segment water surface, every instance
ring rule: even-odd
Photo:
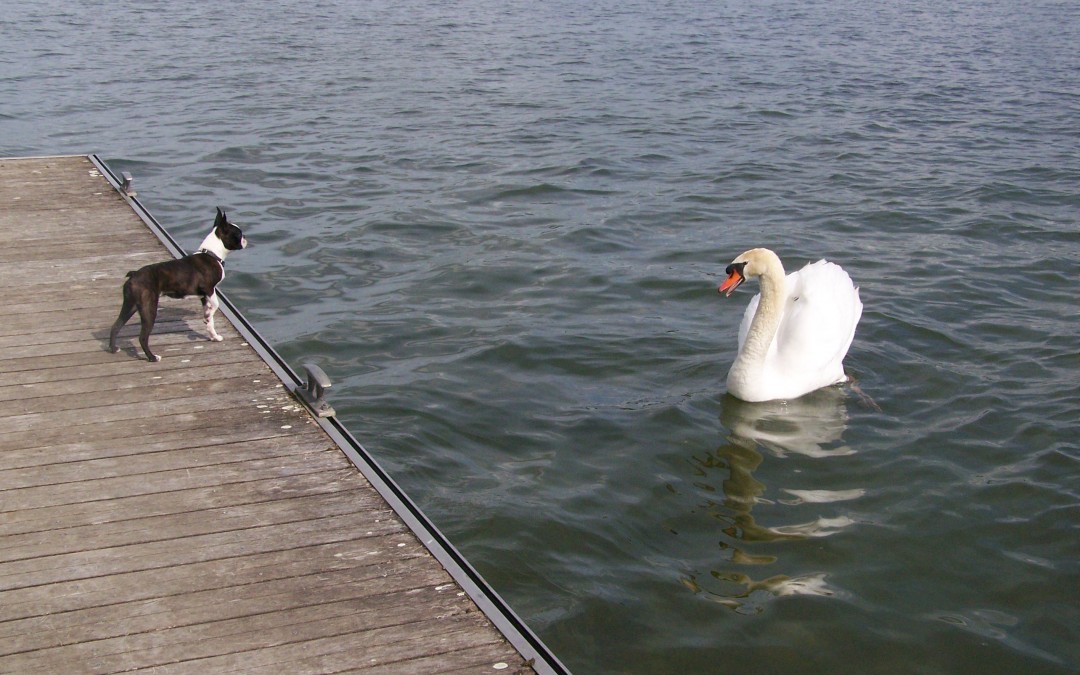
[[[231,264],[225,291],[292,364],[311,358],[332,375],[338,415],[568,666],[577,672],[1070,672],[1080,668],[1080,451],[1077,440],[1080,361],[1075,283],[1080,266],[1080,6],[1070,2],[694,2],[359,2],[14,2],[0,6],[0,155],[98,152],[117,170],[133,171],[141,199],[188,247],[198,244],[220,203],[246,225],[252,246]],[[724,300],[715,290],[727,261],[758,244],[776,249],[790,269],[823,256],[840,263],[859,284],[866,309],[847,363],[865,397],[841,387],[788,403],[746,405],[723,394],[747,291]]]

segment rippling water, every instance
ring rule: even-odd
[[[218,203],[247,225],[252,245],[231,267],[226,292],[293,364],[311,357],[333,376],[338,414],[570,668],[579,672],[1068,672],[1080,668],[1080,345],[1075,284],[1080,267],[1080,5],[1070,1],[730,2],[414,2],[14,2],[0,6],[0,155],[99,152],[115,169],[133,171],[143,201],[189,247],[198,243]],[[714,292],[726,262],[756,244],[774,248],[791,268],[823,256],[842,264],[860,285],[866,310],[847,363],[864,395],[844,387],[786,403],[747,405],[723,395],[747,291],[724,300]]]

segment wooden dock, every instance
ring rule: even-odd
[[[533,672],[562,672],[561,665],[538,661],[505,629],[468,584],[461,585],[415,534],[416,528],[383,498],[323,427],[305,410],[242,334],[219,313],[218,324],[224,343],[207,342],[198,299],[163,301],[152,343],[163,362],[151,364],[136,355],[138,317],[121,332],[121,353],[107,353],[108,332],[119,308],[125,272],[170,256],[131,204],[103,175],[95,158],[81,157],[0,159],[0,295],[6,299],[0,330],[0,671],[66,673],[147,670],[158,672]],[[229,268],[242,270],[244,251],[230,257]],[[215,204],[207,204],[204,215],[209,232]]]

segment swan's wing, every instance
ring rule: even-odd
[[[785,372],[829,372],[842,374],[842,361],[852,341],[862,310],[862,305],[858,292],[847,273],[837,265],[821,260],[787,276],[788,294],[783,317],[777,332],[775,342],[777,357],[783,360],[781,366]]]

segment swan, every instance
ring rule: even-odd
[[[778,256],[769,249],[757,248],[741,253],[725,270],[728,276],[718,290],[728,296],[748,278],[759,278],[761,290],[747,306],[738,334],[739,351],[727,375],[727,390],[737,398],[749,402],[797,398],[817,389],[846,381],[842,363],[853,339],[863,308],[858,289],[840,266],[821,259],[787,275]]]

